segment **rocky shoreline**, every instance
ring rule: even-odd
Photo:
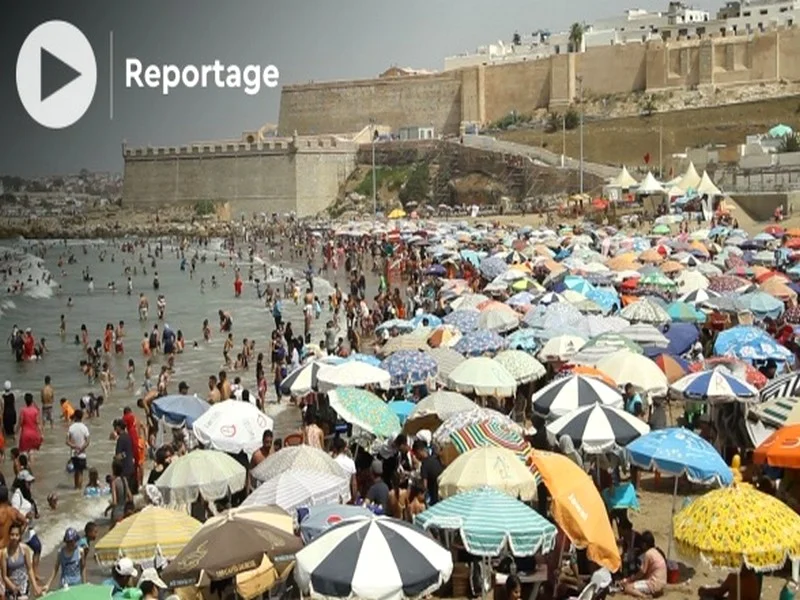
[[[22,237],[28,239],[101,239],[128,237],[185,237],[208,238],[229,236],[234,224],[215,215],[198,216],[191,210],[172,209],[155,211],[149,210],[118,209],[116,210],[90,211],[80,214],[0,218],[0,239],[12,239]]]

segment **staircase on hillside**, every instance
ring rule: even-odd
[[[432,202],[435,205],[443,204],[450,205],[452,197],[449,182],[458,175],[458,161],[456,156],[451,152],[440,149],[433,158],[431,162],[438,165],[438,171],[431,186]]]

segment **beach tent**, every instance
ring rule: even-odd
[[[686,193],[683,189],[676,185],[672,185],[674,186],[669,187],[666,193],[668,197],[673,198],[679,197],[683,197]]]
[[[783,138],[789,136],[793,134],[792,128],[784,124],[778,124],[770,129],[768,133],[769,136],[775,138]]]
[[[649,172],[645,178],[638,186],[636,190],[636,194],[642,195],[661,194],[665,193],[663,186],[657,181],[651,172]]]
[[[623,166],[619,174],[610,180],[607,187],[611,187],[625,189],[629,189],[637,185],[637,181],[630,174],[626,167]]]
[[[696,189],[697,193],[702,196],[702,195],[713,196],[719,196],[723,194],[719,189],[711,180],[706,171],[704,171],[700,182]]]
[[[696,189],[699,185],[701,181],[701,178],[692,162],[691,162],[677,185],[685,191],[692,189]]]

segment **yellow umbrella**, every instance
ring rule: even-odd
[[[151,506],[121,521],[96,544],[96,556],[100,564],[114,563],[121,555],[136,561],[151,559],[159,552],[164,558],[171,559],[178,555],[183,548],[200,528],[201,523],[185,513],[160,507]]]
[[[406,212],[402,209],[398,208],[391,211],[388,216],[389,219],[397,219],[402,218],[406,216]]]
[[[532,473],[513,451],[498,447],[489,446],[475,448],[460,455],[444,470],[439,479],[439,492],[442,499],[464,491],[488,486],[528,502],[536,496],[538,482]]]
[[[800,555],[800,516],[779,500],[761,492],[747,484],[712,491],[696,499],[673,518],[674,536],[679,552],[688,556],[698,556],[713,567],[739,570],[743,564],[757,571],[777,570],[783,567],[787,559],[797,559]]]

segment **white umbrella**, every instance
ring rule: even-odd
[[[389,389],[391,382],[391,376],[388,371],[361,361],[350,361],[323,370],[317,374],[320,391],[329,391],[338,387],[348,386],[353,387],[364,387],[368,385],[375,385],[384,389]]]
[[[587,341],[577,336],[567,335],[552,337],[541,349],[538,356],[544,361],[563,360],[577,354]]]
[[[620,311],[620,316],[632,322],[654,323],[657,324],[668,323],[672,320],[668,313],[657,304],[646,298],[628,305]]]
[[[261,446],[264,430],[273,430],[274,420],[262,412],[251,403],[234,400],[227,400],[214,405],[194,422],[193,431],[200,443],[207,447],[234,454],[242,451],[251,454]]]
[[[657,394],[667,393],[668,383],[665,373],[654,362],[645,356],[622,350],[612,354],[597,363],[596,368],[607,375],[620,386],[630,383],[635,387],[646,392]]]
[[[317,388],[318,381],[317,377],[320,370],[335,363],[335,360],[330,360],[334,357],[328,357],[311,361],[297,368],[287,375],[280,384],[282,393],[288,394],[292,396],[302,396],[309,393]]]
[[[283,472],[265,482],[246,498],[241,506],[278,506],[291,514],[296,515],[296,509],[321,504],[336,504],[348,502],[351,498],[350,489],[350,479],[346,477],[341,477],[327,473],[299,470],[292,470]]]
[[[500,333],[504,333],[515,329],[519,326],[520,320],[519,316],[514,312],[499,310],[487,310],[482,312],[478,320],[478,325],[479,329],[484,329]]]
[[[260,481],[266,481],[284,472],[291,470],[298,470],[316,473],[325,473],[344,478],[350,477],[333,458],[323,450],[306,445],[300,445],[285,448],[273,453],[251,470],[251,476]]]
[[[494,360],[502,365],[507,371],[513,375],[519,384],[523,384],[540,379],[546,374],[546,370],[544,366],[531,355],[520,350],[511,349],[502,351],[495,356]]]
[[[246,469],[232,457],[224,453],[211,450],[195,450],[185,455],[174,458],[156,482],[156,487],[162,492],[165,502],[172,505],[191,504],[200,496],[207,501],[219,500],[244,488],[246,481]]]
[[[587,405],[600,404],[618,407],[623,407],[623,400],[621,395],[617,390],[598,378],[581,375],[573,375],[556,379],[535,393],[532,398],[532,404],[535,412],[546,417],[561,417]]]
[[[461,492],[484,487],[490,487],[525,501],[535,499],[537,492],[537,479],[515,452],[505,448],[494,446],[486,446],[472,449],[458,456],[439,476],[439,493],[442,498],[453,496]]]
[[[654,326],[646,323],[637,323],[627,327],[619,332],[619,334],[638,344],[650,346],[665,347],[669,346],[669,339]]]
[[[473,393],[479,396],[489,396],[506,397],[513,396],[516,392],[517,382],[514,376],[510,373],[499,363],[488,357],[471,357],[460,364],[448,375],[447,386],[459,392]]]

